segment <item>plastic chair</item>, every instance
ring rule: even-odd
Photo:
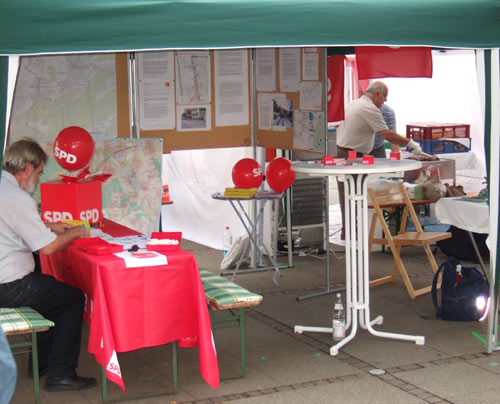
[[[21,307],[17,308],[0,308],[0,324],[4,332],[7,337],[24,334],[29,334],[30,339],[26,341],[11,343],[9,340],[9,345],[14,355],[32,352],[33,375],[35,394],[35,403],[40,404],[39,385],[39,374],[37,344],[37,333],[46,331],[51,327],[55,325],[52,321],[46,319],[36,311],[28,307]],[[29,348],[26,350],[19,350],[19,348]]]
[[[384,190],[376,191],[372,189],[368,189],[369,198],[375,212],[372,220],[369,237],[369,245],[371,250],[372,244],[378,244],[389,245],[394,258],[393,266],[391,275],[383,277],[370,281],[370,287],[372,287],[394,281],[399,270],[405,285],[412,300],[422,294],[430,292],[431,285],[419,289],[415,289],[411,282],[404,264],[401,258],[401,250],[403,246],[422,246],[424,249],[434,274],[437,271],[438,267],[429,245],[437,241],[446,239],[451,237],[451,233],[447,232],[424,232],[418,218],[411,201],[404,187],[404,183],[399,183],[395,186]],[[383,209],[384,205],[400,203],[403,208],[400,227],[397,234],[393,235],[390,230],[384,217]],[[382,227],[384,238],[374,238],[375,228],[377,220]],[[414,224],[416,231],[407,232],[406,229],[409,214]]]

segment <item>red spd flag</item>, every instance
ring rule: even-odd
[[[396,48],[371,46],[360,46],[355,48],[359,79],[371,79],[389,77],[432,77],[432,59],[431,48],[427,47],[400,47]]]
[[[329,56],[327,60],[328,94],[328,122],[334,122],[344,120],[344,55],[339,55],[337,56]]]

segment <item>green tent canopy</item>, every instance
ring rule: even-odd
[[[120,51],[140,49],[223,48],[229,47],[367,45],[374,44],[397,45],[419,45],[449,47],[490,48],[498,46],[500,7],[498,0],[351,0],[90,0],[83,1],[71,0],[2,0],[0,32],[0,54],[24,54],[61,52]]]

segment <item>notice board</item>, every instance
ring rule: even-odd
[[[220,50],[141,52],[135,54],[135,95],[136,107],[130,108],[128,87],[129,77],[127,54],[117,54],[118,137],[129,137],[130,110],[135,112],[136,116],[138,138],[163,138],[164,153],[174,150],[251,146],[254,132],[257,146],[294,150],[323,151],[326,132],[326,121],[324,117],[324,48],[280,48]]]
[[[136,90],[138,134],[141,138],[163,138],[164,153],[174,150],[248,146],[252,145],[250,77],[250,49],[235,50],[136,52],[137,82]],[[126,56],[116,60],[122,69],[117,69],[117,87],[128,81],[127,60]],[[124,119],[120,119],[125,133],[125,125],[130,121],[128,100],[123,93],[118,107]]]
[[[307,48],[277,48],[257,49],[255,61],[256,77],[257,133],[257,145],[263,147],[322,152],[325,148],[326,131],[327,126],[324,112],[325,108],[324,48],[314,47]]]

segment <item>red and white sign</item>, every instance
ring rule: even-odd
[[[328,94],[328,122],[334,122],[344,120],[344,55],[338,56],[329,56],[327,60]]]

